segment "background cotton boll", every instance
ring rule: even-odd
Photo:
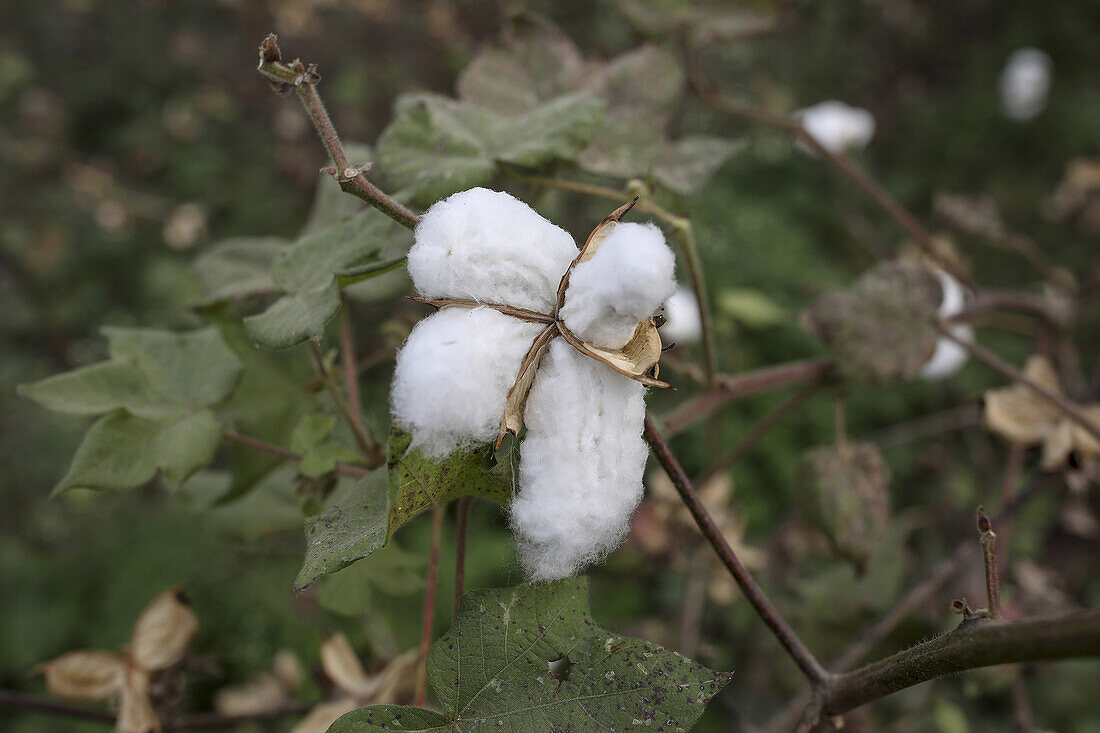
[[[550,580],[570,576],[582,567],[598,561],[619,545],[628,527],[630,516],[641,499],[647,448],[641,436],[644,419],[644,386],[624,377],[603,364],[580,354],[559,338],[548,346],[528,399],[525,417],[528,432],[520,450],[520,492],[511,505],[512,526],[517,535],[520,559],[531,580]]]
[[[391,399],[395,422],[412,434],[412,445],[430,456],[442,456],[456,449],[489,442],[497,435],[507,393],[514,382],[524,355],[542,327],[515,319],[488,308],[445,308],[418,323],[397,356]]]
[[[1012,119],[1022,121],[1030,120],[1036,116],[1045,108],[1051,81],[1052,62],[1049,56],[1042,51],[1034,48],[1021,48],[1011,54],[1000,76],[999,85],[1002,104],[1005,114]]]
[[[505,193],[475,188],[454,195],[433,205],[422,217],[415,234],[415,243],[408,253],[408,271],[419,293],[426,298],[448,297],[515,306],[547,312],[556,304],[556,291],[561,277],[577,253],[576,245],[568,233],[546,220],[526,204]]]
[[[941,337],[937,340],[935,349],[931,358],[923,366],[920,371],[920,376],[924,379],[932,381],[949,378],[961,370],[968,360],[969,354],[962,346],[945,337]],[[968,324],[957,324],[951,328],[951,332],[958,338],[972,344],[975,338],[973,329]]]
[[[585,341],[607,348],[618,348],[629,342],[639,320],[652,315],[660,305],[675,292],[674,257],[660,230],[652,224],[621,223],[615,226],[592,258],[577,265],[571,274],[565,302],[560,314],[566,326]]]
[[[664,311],[666,322],[660,329],[662,340],[665,344],[671,343],[686,344],[697,342],[701,337],[701,322],[697,300],[692,290],[681,285],[671,297],[665,302]]]
[[[873,138],[876,130],[875,119],[868,110],[853,107],[836,100],[829,100],[797,111],[794,115],[810,135],[829,151],[838,154],[843,154],[853,149],[865,147]],[[808,151],[807,147],[800,143],[801,148]]]
[[[932,357],[921,367],[920,376],[927,380],[937,380],[952,377],[968,362],[969,354],[962,346],[945,337],[941,337],[937,341]],[[964,286],[955,278],[943,270],[936,269],[936,273],[940,281],[942,292],[942,299],[937,313],[940,318],[950,318],[962,312],[966,304],[966,292]],[[956,337],[972,344],[975,338],[973,329],[967,324],[956,324],[951,327],[951,331]]]

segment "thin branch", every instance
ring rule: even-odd
[[[824,713],[837,715],[901,690],[938,677],[970,669],[1007,663],[1100,656],[1100,611],[1092,610],[1057,616],[1013,621],[977,618],[963,622],[951,632],[853,672],[834,676],[825,691]]]
[[[980,534],[980,545],[982,550],[989,612],[993,618],[1002,618],[1000,602],[999,579],[996,554],[996,535],[992,528],[991,522],[984,512],[984,507],[979,506],[977,513],[977,527]]]
[[[361,405],[358,376],[359,372],[357,365],[354,338],[349,307],[344,296],[339,315],[340,323],[341,345],[342,354],[341,358],[347,398],[352,416],[362,430],[361,419]]]
[[[276,445],[231,431],[223,429],[222,434],[226,439],[257,450],[298,462],[302,459],[302,455]],[[336,474],[354,478],[361,478],[370,472],[367,470],[338,463],[332,471]]]
[[[726,471],[738,460],[754,447],[790,414],[816,393],[820,389],[821,383],[816,380],[808,383],[760,421],[696,480],[695,483],[702,486],[708,483],[714,476]]]
[[[114,724],[116,716],[109,712],[57,701],[49,698],[20,693],[0,688],[0,704],[44,713],[57,716],[104,723]]]
[[[435,601],[438,583],[438,570],[441,540],[445,510],[445,506],[438,506],[433,509],[431,535],[422,622],[417,678],[413,705],[424,707],[427,692],[426,659],[431,644],[434,620]]]
[[[464,584],[467,534],[469,513],[472,500],[472,496],[465,496],[459,499],[457,506],[457,515],[455,563],[454,600],[452,618],[457,616],[459,603],[464,591]]]
[[[667,437],[671,437],[720,410],[729,402],[734,399],[771,389],[812,380],[822,380],[827,378],[830,362],[819,359],[793,362],[730,376],[719,375],[718,386],[693,398],[660,420],[662,431]]]
[[[650,444],[653,453],[672,481],[703,535],[710,543],[742,591],[762,619],[814,686],[823,685],[829,677],[826,671],[789,625],[737,557],[734,551],[702,503],[690,481],[651,419],[647,414],[645,421],[645,437]]]
[[[305,66],[299,59],[289,64],[281,63],[281,55],[275,34],[269,34],[260,47],[259,72],[273,82],[277,92],[284,92],[293,89],[299,97],[335,167],[333,173],[342,190],[360,198],[411,230],[418,224],[419,217],[366,179],[360,168],[350,163],[323,102],[315,87],[320,80],[315,65]]]
[[[743,105],[721,94],[698,74],[693,72],[689,63],[689,79],[701,100],[706,104],[717,111],[780,130],[799,140],[865,192],[884,212],[904,229],[925,254],[944,270],[961,282],[973,288],[973,284],[969,276],[958,267],[956,263],[945,257],[936,246],[930,233],[917,218],[904,207],[882,186],[847,158],[828,149],[809,133],[799,121],[788,115]]]
[[[315,341],[311,340],[309,342],[317,369],[334,401],[349,427],[360,449],[371,467],[376,467],[385,464],[385,452],[370,431],[363,424],[357,410],[353,411],[341,391],[335,375],[326,363],[318,345]]]
[[[936,322],[936,326],[942,335],[959,345],[973,357],[987,366],[1024,385],[1059,409],[1068,418],[1082,427],[1100,441],[1100,427],[1095,424],[1081,408],[1068,400],[1062,395],[1038,383],[992,352],[977,344],[959,338],[944,324]]]

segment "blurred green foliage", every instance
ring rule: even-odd
[[[315,198],[322,152],[294,99],[276,99],[255,72],[255,44],[272,29],[292,53],[320,64],[323,92],[344,138],[374,142],[391,119],[397,94],[423,90],[454,98],[460,71],[505,27],[510,2],[365,0],[355,3],[84,0],[10,0],[0,10],[0,455],[0,686],[40,692],[25,674],[34,664],[73,648],[117,648],[143,606],[164,587],[184,582],[201,621],[193,653],[211,662],[188,671],[187,710],[209,710],[214,690],[266,670],[278,649],[291,648],[314,670],[321,637],[339,629],[377,660],[416,646],[422,598],[417,559],[426,556],[428,520],[415,518],[383,553],[396,576],[355,564],[296,597],[290,587],[303,559],[303,518],[348,485],[304,479],[238,447],[221,447],[217,466],[170,494],[156,484],[128,494],[71,493],[49,502],[48,491],[64,473],[85,425],[44,411],[16,395],[14,386],[105,359],[101,325],[189,329],[214,320],[262,394],[282,394],[286,401],[261,414],[244,399],[225,408],[254,435],[287,438],[320,399],[299,389],[313,375],[301,353],[253,353],[232,304],[207,304],[191,261],[231,237],[292,238],[313,230],[336,187],[326,180]],[[1033,239],[1047,259],[1097,287],[1096,231],[1051,213],[1050,200],[1072,160],[1100,155],[1099,7],[1085,0],[1050,7],[1023,1],[752,3],[737,5],[744,28],[716,42],[702,42],[722,29],[687,0],[528,2],[560,24],[587,57],[610,61],[648,41],[667,50],[696,48],[699,67],[727,93],[747,103],[789,110],[832,97],[868,108],[879,123],[875,141],[855,159],[937,232],[951,237],[981,284],[1041,291],[1039,272],[1002,242],[961,230],[936,211],[938,193],[991,198],[1009,232]],[[1000,504],[1005,447],[972,423],[926,436],[925,415],[948,419],[1002,380],[973,364],[951,381],[860,388],[848,394],[848,429],[854,439],[876,442],[890,469],[891,520],[882,545],[862,576],[833,556],[794,509],[798,457],[832,438],[832,401],[814,398],[729,471],[746,544],[767,551],[762,581],[818,656],[833,658],[906,587],[972,534],[973,506]],[[655,134],[736,139],[738,148],[712,180],[691,196],[661,193],[668,208],[691,216],[706,268],[724,371],[733,372],[820,354],[822,347],[795,324],[795,315],[825,291],[842,286],[905,242],[903,235],[862,193],[775,132],[716,114],[685,93]],[[700,730],[726,730],[766,719],[800,687],[801,679],[744,601],[704,603],[695,657],[711,668],[738,672],[702,720]],[[1006,602],[1019,613],[1100,601],[1097,539],[1066,529],[1067,492],[1058,481],[1020,516],[1011,533]],[[602,626],[681,649],[687,577],[650,557],[633,539],[592,577],[593,616]],[[1013,715],[1007,677],[981,673],[913,688],[850,716],[855,729],[960,731],[1008,728]],[[1095,661],[1028,669],[1025,684],[1039,726],[1064,731],[1100,731]],[[1003,117],[996,93],[997,76],[1010,51],[1025,44],[1042,48],[1053,58],[1054,81],[1047,110],[1026,124]],[[496,587],[521,580],[504,519],[496,505],[477,503],[472,513],[466,587]],[[769,394],[733,403],[718,419],[675,438],[674,448],[689,473],[697,474],[785,397]],[[393,276],[384,294],[365,292],[351,304],[367,359],[398,344],[420,310],[395,300],[406,281]],[[949,627],[949,598],[981,595],[980,569],[973,568],[902,624],[876,651],[886,653]],[[607,213],[608,203],[515,184],[512,191],[576,234]],[[1067,334],[1081,383],[1100,360],[1100,315],[1093,301]],[[389,362],[382,356],[362,374],[366,418],[379,435],[384,429]],[[981,342],[1018,365],[1032,348],[1019,320],[1007,319],[981,333]],[[95,730],[95,726],[21,713],[10,719],[13,732]],[[692,394],[689,377],[669,366],[683,390],[649,397],[658,414]],[[439,593],[436,633],[449,626],[451,598]],[[445,551],[439,588],[450,589],[454,567]],[[748,32],[761,17],[775,19],[768,32]],[[331,442],[354,444],[339,423]],[[453,547],[453,522],[447,522],[443,547]],[[312,700],[321,688],[311,681],[302,694]],[[1096,490],[1080,501],[1097,509]]]

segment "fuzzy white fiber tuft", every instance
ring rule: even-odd
[[[520,491],[512,503],[511,524],[517,536],[520,559],[529,578],[546,581],[570,576],[586,565],[597,562],[618,546],[629,527],[629,518],[642,497],[647,449],[642,437],[644,417],[644,386],[625,377],[603,364],[580,354],[561,339],[553,341],[544,355],[528,399],[525,418],[528,432],[520,450]]]
[[[475,187],[453,195],[435,204],[422,216],[415,233],[415,243],[408,253],[408,271],[420,295],[429,298],[450,298],[512,306],[547,312],[553,308],[560,279],[577,253],[576,245],[568,233],[548,221],[526,204],[505,193]]]
[[[797,111],[794,115],[801,123],[805,130],[819,143],[830,152],[842,154],[851,150],[865,147],[874,136],[876,129],[875,118],[865,109],[850,106],[838,100],[829,100]]]
[[[961,370],[968,360],[969,354],[962,346],[945,337],[939,337],[932,357],[921,367],[920,376],[924,379],[932,381],[949,378]],[[939,278],[943,294],[937,316],[943,319],[948,319],[963,311],[966,304],[965,288],[959,281],[945,271],[937,269],[936,273]],[[968,323],[953,324],[950,329],[954,337],[972,344],[976,335]]]
[[[673,343],[684,345],[699,341],[702,334],[701,320],[697,298],[690,288],[680,285],[675,292],[665,303],[664,310],[666,322],[660,329],[663,344]]]
[[[652,315],[675,291],[676,285],[674,277],[675,259],[659,228],[651,224],[621,223],[616,225],[591,259],[576,266],[571,275],[565,301],[560,314],[566,326],[583,340],[605,348],[620,348],[630,340],[639,321]]]
[[[1039,49],[1031,48],[1021,48],[1011,54],[999,78],[999,89],[1004,113],[1012,120],[1027,121],[1041,113],[1046,106],[1052,75],[1052,61],[1049,55]]]
[[[392,411],[395,422],[412,435],[411,447],[419,448],[426,456],[440,457],[458,449],[491,442],[497,435],[507,393],[514,382],[523,358],[542,326],[524,322],[488,308],[445,308],[418,323],[398,354],[391,390]]]

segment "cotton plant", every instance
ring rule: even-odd
[[[1049,55],[1037,48],[1021,48],[1013,52],[1009,57],[999,77],[999,90],[1004,113],[1011,119],[1019,121],[1028,121],[1040,114],[1046,106],[1052,78],[1052,61]]]
[[[959,372],[968,361],[969,353],[961,344],[942,335],[936,342],[935,350],[929,359],[922,367],[919,373],[924,380],[934,381],[949,378]],[[962,312],[966,304],[966,290],[958,280],[943,270],[935,268],[935,273],[939,279],[943,294],[937,314],[941,320],[948,321]],[[957,323],[947,326],[956,339],[968,343],[973,343],[975,339],[973,327],[965,323]]]
[[[621,207],[597,226],[579,250],[570,235],[509,194],[475,187],[434,204],[419,221],[407,268],[421,299],[440,308],[415,327],[397,357],[391,397],[395,423],[413,437],[409,448],[435,458],[488,442],[498,449],[506,435],[526,430],[519,450],[518,487],[510,507],[521,562],[529,578],[542,581],[567,577],[602,558],[620,543],[642,494],[647,448],[642,438],[646,386],[669,386],[656,378],[662,342],[651,314],[675,292],[674,257],[656,225],[622,222],[632,203]]]
[[[852,150],[864,148],[873,139],[876,129],[875,119],[869,111],[835,100],[827,100],[795,112],[794,116],[801,124],[807,133],[828,151],[837,154],[844,154]]]

